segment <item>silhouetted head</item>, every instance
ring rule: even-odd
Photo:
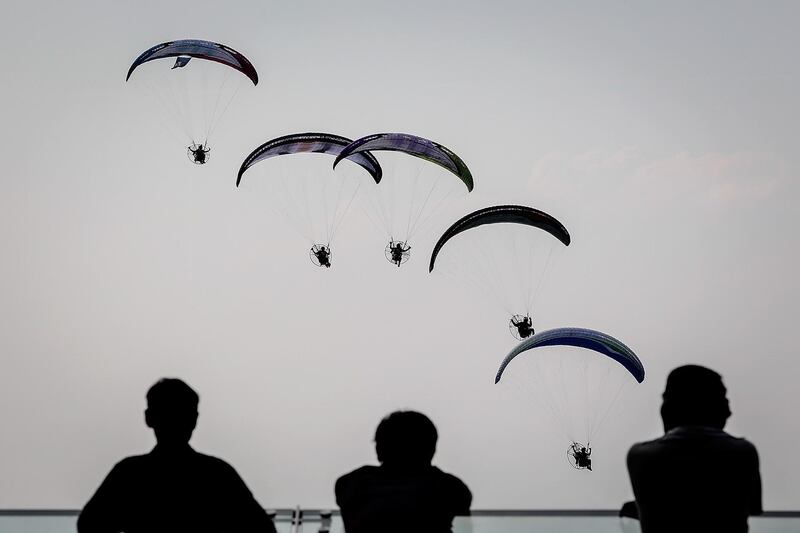
[[[435,453],[438,434],[435,426],[428,417],[418,412],[410,411],[396,411],[385,417],[379,424],[375,433],[375,442],[378,459],[384,466],[409,468],[429,466]]]
[[[178,445],[188,443],[197,423],[199,397],[195,391],[180,379],[170,378],[162,378],[149,389],[146,396],[147,400],[147,408],[145,412],[145,418],[147,426],[153,429],[159,444],[168,445]]]
[[[726,395],[726,389],[719,374],[708,368],[696,365],[686,365],[674,369],[668,376],[663,398],[661,413],[665,431],[668,431],[676,427],[689,425],[704,426],[723,429],[727,420],[731,413]]]

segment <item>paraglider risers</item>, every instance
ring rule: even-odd
[[[586,469],[590,471],[592,470],[591,459],[591,448],[588,444],[585,446],[577,442],[573,442],[568,447],[566,452],[567,460],[573,468],[580,470]]]
[[[314,244],[309,251],[309,256],[313,264],[319,267],[331,268],[331,251],[329,245],[319,244]]]
[[[523,340],[531,336],[535,333],[530,315],[523,315],[517,314],[512,316],[509,322],[509,329],[512,335],[518,340]]]
[[[410,258],[410,251],[411,247],[404,241],[397,241],[391,240],[387,245],[385,249],[385,255],[388,261],[394,264],[398,267]]]
[[[202,143],[192,143],[187,149],[187,155],[192,162],[199,165],[202,165],[206,163],[210,160],[210,153],[211,149],[206,145]]]

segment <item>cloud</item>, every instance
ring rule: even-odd
[[[539,159],[533,166],[529,183],[537,193],[549,196],[593,196],[603,191],[632,193],[643,199],[657,197],[663,200],[677,200],[727,208],[766,201],[778,195],[785,181],[785,164],[773,154],[752,152],[709,152],[697,155],[686,151],[654,158],[638,147],[628,146],[609,151],[595,150],[579,153],[550,153]]]
[[[748,153],[727,153],[711,152],[696,156],[686,152],[682,152],[650,162],[636,169],[634,178],[648,183],[659,182],[664,186],[681,192],[694,194],[697,200],[719,205],[734,206],[767,200],[775,196],[783,180],[783,166],[779,160],[770,154]]]

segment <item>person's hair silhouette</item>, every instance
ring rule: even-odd
[[[420,413],[412,411],[397,411],[384,418],[377,427],[374,438],[377,457],[379,462],[387,466],[398,466],[416,468],[430,466],[432,460],[435,453],[438,434],[434,425],[428,417]]]
[[[406,533],[412,531],[416,533],[446,533],[451,531],[454,516],[469,515],[472,496],[466,485],[456,477],[431,465],[439,434],[430,419],[421,413],[410,411],[397,411],[383,418],[375,433],[375,448],[381,466],[364,466],[340,477],[335,484],[336,501],[340,508],[347,533]]]
[[[746,532],[748,516],[762,513],[759,461],[755,447],[745,439],[733,437],[722,430],[731,413],[722,377],[711,369],[695,365],[686,365],[675,369],[668,375],[661,412],[665,435],[657,439],[634,445],[628,453],[627,463],[643,533],[724,531],[728,533]]]
[[[149,389],[146,396],[147,406],[145,413],[146,425],[154,431],[158,444],[162,446],[182,446],[188,443],[196,426],[198,411],[199,397],[195,391],[184,382],[178,379],[165,378],[160,380]]]
[[[81,512],[77,524],[79,533],[109,533],[170,532],[185,531],[202,532],[245,531],[275,533],[274,525],[234,469],[223,460],[196,452],[188,444],[197,423],[199,397],[193,389],[179,379],[164,378],[158,381],[147,393],[146,423],[155,433],[157,444],[149,454],[124,458],[111,471]]]

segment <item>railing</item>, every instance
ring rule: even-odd
[[[639,531],[638,521],[631,519],[618,517],[618,510],[475,510],[470,517],[456,517],[453,527],[453,533],[563,533],[575,531],[590,531],[594,533],[635,533]],[[0,533],[74,533],[78,510],[30,509],[0,510]],[[337,510],[304,509],[303,508],[269,510],[279,533],[345,533]],[[800,511],[771,511],[750,519],[750,533],[783,533],[800,532]]]

